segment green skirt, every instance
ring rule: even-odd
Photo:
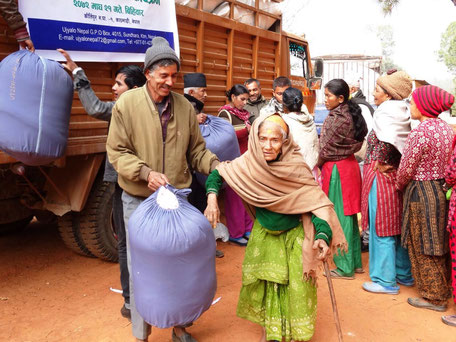
[[[302,248],[304,237],[304,232],[302,224],[279,235],[269,234],[256,219],[253,227],[243,263],[243,274],[242,285],[237,310],[237,315],[265,327],[267,340],[282,340],[283,336],[287,342],[292,339],[296,341],[308,341],[313,335],[316,321],[317,293],[316,287],[309,281],[303,281]]]

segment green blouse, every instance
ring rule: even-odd
[[[284,214],[273,212],[265,208],[255,207],[256,214],[256,218],[263,227],[273,234],[279,234],[284,231],[291,229],[299,225],[301,217],[301,215],[295,214]],[[326,221],[319,218],[312,214],[312,222],[314,225],[316,231],[315,240],[320,239],[324,240],[329,245],[332,236],[332,232],[330,226]],[[209,175],[206,182],[206,193],[214,193],[217,195],[223,184],[223,179],[215,168]]]

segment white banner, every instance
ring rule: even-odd
[[[63,56],[55,50],[59,48],[67,50],[75,61],[130,62],[143,62],[145,52],[150,45],[153,38],[159,36],[166,38],[179,56],[179,44],[174,0],[96,0],[92,1],[78,0],[19,0],[20,11],[28,25],[31,38],[39,55],[56,60],[64,60]]]

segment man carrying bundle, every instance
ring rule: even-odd
[[[171,91],[176,81],[180,66],[179,58],[163,37],[155,37],[150,48],[146,51],[144,69],[147,80],[146,85],[123,94],[114,107],[107,143],[108,157],[119,175],[118,182],[124,191],[122,196],[127,237],[129,233],[128,222],[131,215],[141,202],[160,187],[169,183],[178,188],[185,188],[190,186],[192,179],[191,169],[207,175],[219,162],[216,156],[206,149],[192,105],[182,96]],[[133,335],[140,341],[146,341],[150,332],[150,327],[136,311],[133,286],[130,286],[130,293]],[[185,331],[188,322],[185,326],[173,327],[173,342],[192,342],[197,341]],[[130,248],[127,247],[128,258],[130,263]]]

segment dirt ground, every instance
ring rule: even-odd
[[[110,287],[120,289],[118,265],[77,255],[65,248],[58,235],[56,227],[33,223],[25,230],[0,238],[0,341],[16,342],[61,341],[107,342],[116,341],[133,341],[130,322],[120,315],[122,295],[111,291]],[[456,328],[444,325],[440,320],[441,313],[411,307],[406,302],[407,297],[417,295],[416,288],[401,287],[400,295],[374,295],[361,290],[362,283],[368,280],[368,272],[352,280],[334,280],[341,324],[345,341],[456,341]],[[220,301],[211,307],[189,330],[199,342],[257,342],[261,331],[259,326],[236,317],[235,312],[241,281],[241,266],[245,249],[229,244],[219,243],[219,249],[224,251],[226,257],[217,260],[218,287],[216,298],[221,297]],[[326,279],[320,275],[318,293],[318,315],[315,335],[311,341],[338,341]],[[149,341],[171,341],[171,329],[153,329]],[[451,301],[447,314],[454,314],[455,308]],[[368,254],[363,253],[363,260],[367,270]]]

